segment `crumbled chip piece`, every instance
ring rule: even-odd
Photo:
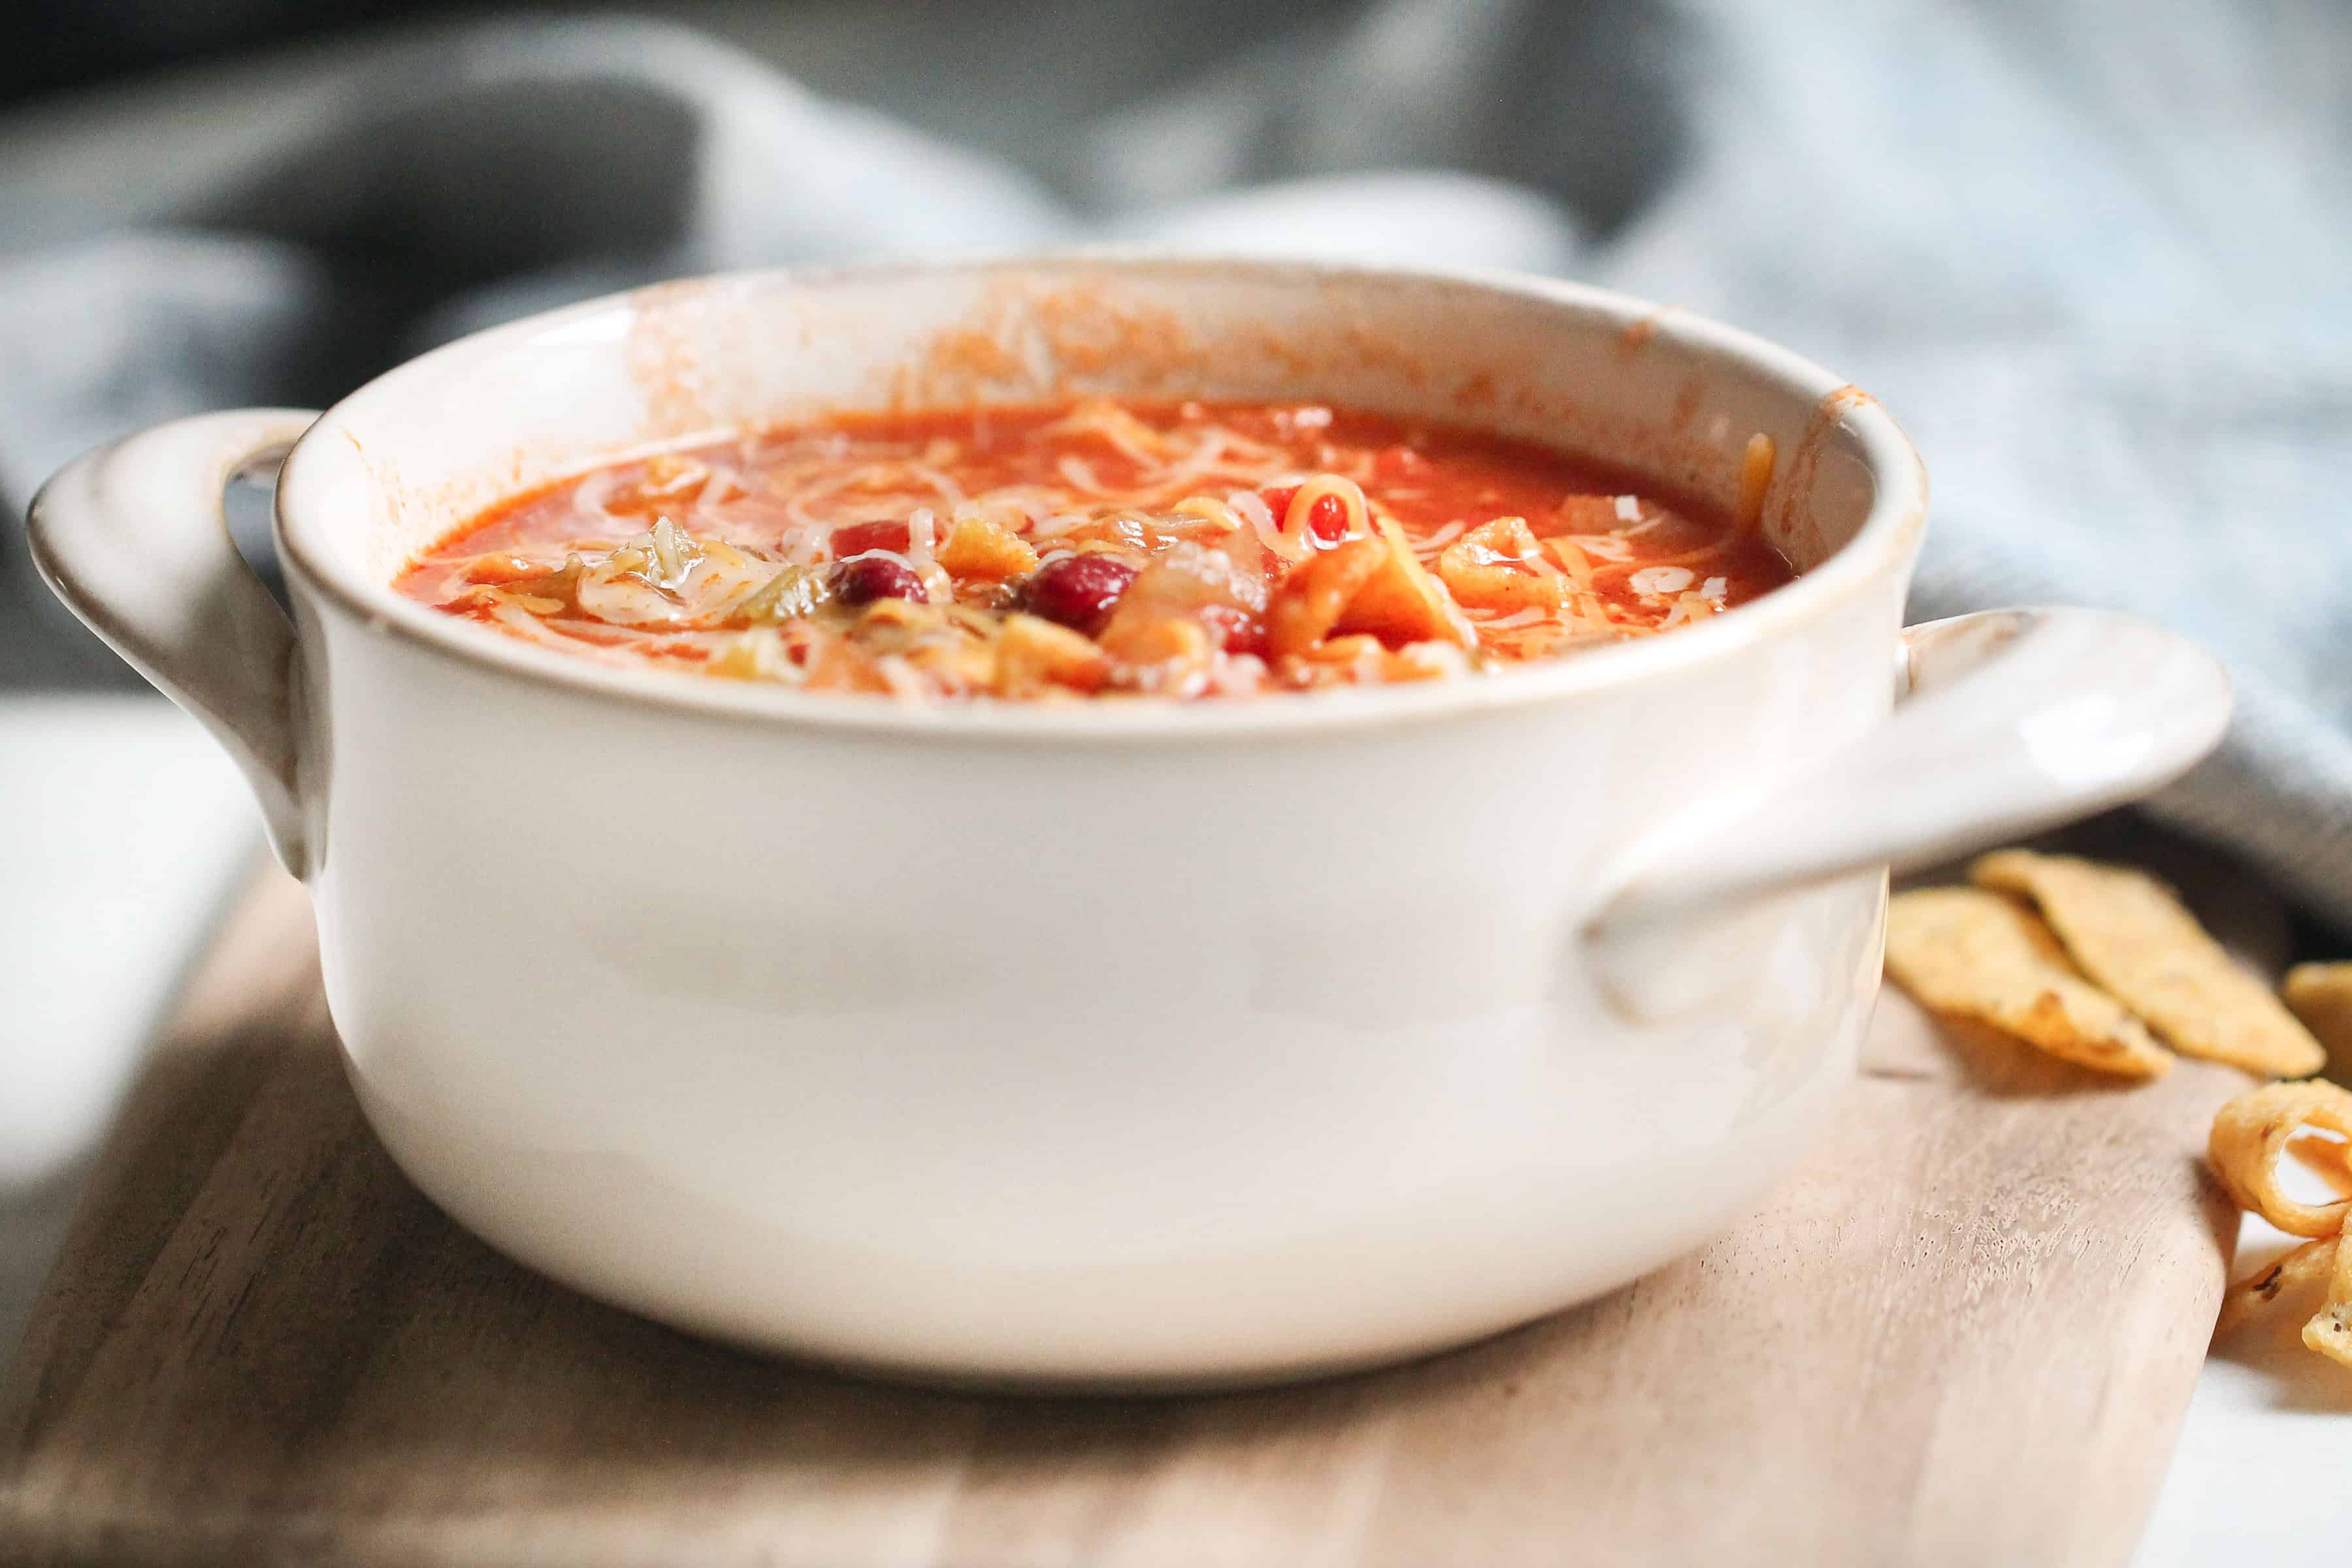
[[[2352,1136],[2352,1092],[2323,1081],[2267,1084],[2233,1098],[2216,1115],[2209,1140],[2209,1160],[2220,1181],[2241,1207],[2257,1213],[2280,1230],[2309,1238],[2339,1234],[2352,1207],[2352,1197],[2315,1206],[2288,1196],[2278,1185],[2278,1162],[2291,1141],[2308,1125]]]
[[[1109,657],[1087,636],[1034,616],[1015,612],[1006,617],[997,640],[994,688],[1000,696],[1032,696],[1055,687],[1090,692],[1102,687],[1109,673]]]
[[[2288,972],[2280,989],[2285,1005],[2317,1039],[2328,1056],[2326,1075],[2338,1082],[2352,1083],[2352,962],[2299,963]]]
[[[2352,1245],[2338,1236],[2329,1273],[2326,1297],[2319,1311],[2305,1326],[2302,1336],[2307,1347],[2343,1364],[2352,1367]]]
[[[1970,868],[1970,879],[1979,886],[2030,897],[2082,973],[2141,1018],[2167,1043],[2184,1054],[2226,1062],[2264,1077],[2298,1078],[2317,1071],[2325,1058],[2319,1046],[2263,984],[2239,967],[2163,884],[2139,870],[2011,848],[1982,857]]]
[[[2124,1007],[2086,982],[2068,965],[2060,945],[2039,919],[2015,900],[1979,888],[1926,888],[1899,894],[1890,902],[1885,952],[1887,969],[1922,1005],[1937,1013],[1977,1020],[2053,1055],[2096,1070],[2141,1079],[2158,1078],[2170,1068],[2171,1057]]]
[[[955,576],[999,581],[1033,573],[1040,563],[1038,554],[1028,543],[993,520],[976,516],[955,522],[946,540],[937,547],[936,561],[940,567]]]
[[[2339,1237],[2330,1237],[2304,1243],[2265,1268],[2231,1285],[2224,1295],[2213,1336],[2218,1340],[2231,1335],[2253,1318],[2259,1310],[2284,1297],[2292,1297],[2330,1279],[2337,1272],[2342,1248]]]

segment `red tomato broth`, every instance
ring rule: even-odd
[[[1481,673],[1711,617],[1784,584],[1793,574],[1747,518],[1578,458],[1463,428],[1314,405],[1118,404],[1090,400],[1052,406],[851,416],[607,466],[494,505],[414,560],[394,584],[403,595],[516,636],[599,660],[900,697],[1220,696]]]

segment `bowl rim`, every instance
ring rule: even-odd
[[[756,726],[948,739],[1070,742],[1196,741],[1243,735],[1324,734],[1536,707],[1723,659],[1828,613],[1907,563],[1925,532],[1927,480],[1917,451],[1882,405],[1843,378],[1771,341],[1678,308],[1579,282],[1490,269],[1409,268],[1174,252],[1148,247],[1082,247],[1015,254],[837,266],[736,270],[648,285],[553,309],[467,335],[388,369],[332,404],[290,448],[279,475],[272,531],[286,577],[364,629],[486,673],[570,693]],[[1046,703],[968,700],[919,704],[610,666],[530,645],[412,601],[345,562],[316,537],[303,499],[314,488],[306,454],[338,426],[346,405],[418,366],[510,348],[656,294],[670,308],[688,290],[779,289],[1082,268],[1092,273],[1249,272],[1274,282],[1395,281],[1503,297],[1534,308],[1570,306],[1709,355],[1739,361],[1816,401],[1848,392],[1836,421],[1860,446],[1874,494],[1862,526],[1823,563],[1753,602],[1705,624],[1468,679],[1265,694],[1245,700]],[[614,457],[692,443],[694,437],[614,449]]]

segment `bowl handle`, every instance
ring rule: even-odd
[[[2143,796],[2182,773],[2218,745],[2231,710],[2229,679],[2216,660],[2187,638],[2134,616],[2084,608],[1990,611],[1912,626],[1902,634],[1896,676],[1900,700],[1892,717],[1853,745],[1720,817],[1676,825],[1642,846],[1588,930],[1611,935],[1703,908],[1724,909],[1885,863],[1897,872],[1931,866]]]
[[[273,468],[318,415],[293,409],[250,409],[206,415],[165,424],[84,455],[56,474],[36,497],[26,520],[32,554],[46,581],[76,615],[159,689],[204,723],[237,763],[258,799],[273,847],[289,870],[301,876],[307,858],[297,780],[297,643],[290,621],[236,550],[226,525],[223,491],[232,477]]]

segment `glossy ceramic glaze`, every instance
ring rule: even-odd
[[[2144,792],[2210,747],[2227,714],[2226,686],[2203,656],[2142,623],[2066,611],[1897,630],[1927,500],[1916,455],[1874,403],[1786,353],[1709,323],[1569,285],[1265,264],[1084,256],[817,277],[757,275],[667,286],[483,333],[394,371],[321,416],[271,410],[182,423],[83,459],[44,492],[34,532],[51,581],[130,658],[215,726],[254,779],[281,854],[314,890],[328,995],[368,1118],[417,1184],[496,1246],[587,1291],[703,1333],[918,1375],[1063,1384],[1171,1385],[1289,1376],[1394,1358],[1490,1332],[1627,1281],[1729,1224],[1785,1168],[1845,1078],[1876,986],[1885,864],[1949,852]],[[1466,420],[1632,462],[1671,482],[1727,495],[1751,430],[1780,444],[1766,526],[1805,574],[1791,587],[1710,625],[1487,680],[1223,705],[910,708],[570,661],[402,600],[386,586],[409,552],[517,487],[751,418],[1089,392],[1332,400]],[[278,510],[299,630],[289,630],[230,557],[216,520],[222,476],[289,445]]]

